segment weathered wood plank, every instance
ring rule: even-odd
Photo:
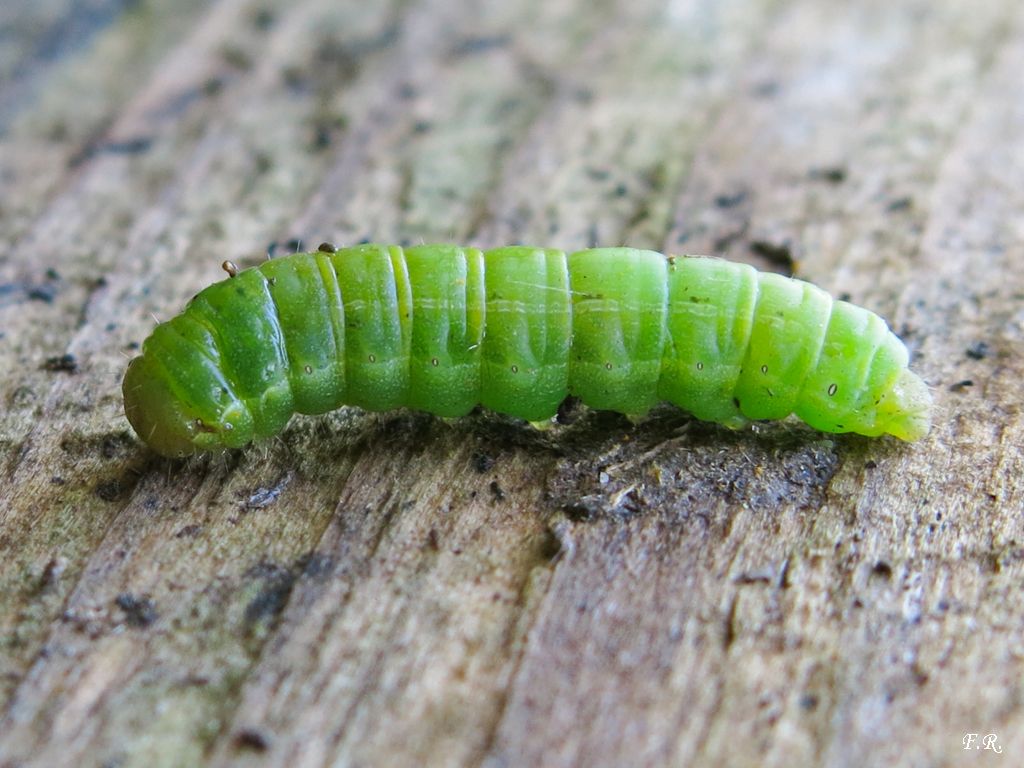
[[[0,237],[0,448],[6,480],[0,502],[0,765],[410,765],[958,765],[989,756],[962,751],[964,732],[998,733],[1005,761],[1024,749],[1021,696],[1024,559],[1021,555],[1024,196],[1024,12],[1012,1],[851,4],[813,0],[459,3],[452,0],[355,4],[222,0],[218,4],[151,2],[92,6],[86,36],[72,35],[83,8],[57,2],[0,14],[23,37],[0,43],[0,210]],[[677,252],[715,252],[808,277],[884,313],[907,340],[939,403],[934,434],[916,446],[817,433],[789,422],[734,434],[661,408],[640,424],[576,409],[547,434],[485,413],[452,423],[417,415],[344,412],[295,422],[280,440],[208,462],[160,462],[139,445],[120,413],[119,377],[133,344],[217,274],[224,256],[255,263],[270,242],[289,240],[535,242],[568,248],[619,242]]]

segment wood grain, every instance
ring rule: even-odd
[[[328,0],[13,2],[0,9],[0,551],[0,766],[384,765],[1009,766],[1024,749],[1024,473],[1021,381],[1024,365],[1024,9],[1014,1],[554,0],[339,3]],[[661,407],[639,424],[575,407],[548,432],[482,412],[452,423],[414,413],[366,414],[353,409],[294,421],[281,439],[208,461],[163,462],[136,441],[121,412],[119,378],[142,337],[218,274],[222,259],[253,265],[268,252],[369,238],[382,242],[534,243],[565,248],[624,244],[678,253],[715,253],[806,278],[883,314],[907,342],[938,403],[935,430],[919,444],[818,434],[792,421],[733,433]],[[962,749],[965,733],[996,734],[1003,753]]]

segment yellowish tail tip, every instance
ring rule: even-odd
[[[927,435],[931,426],[932,397],[927,384],[918,376],[905,368],[900,374],[893,386],[886,403],[882,406],[887,412],[885,431],[904,441],[915,441]]]

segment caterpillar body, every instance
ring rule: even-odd
[[[908,369],[908,351],[877,314],[832,297],[809,283],[715,258],[675,256],[628,248],[599,248],[574,252],[515,246],[486,251],[449,245],[408,247],[369,244],[335,250],[330,247],[271,260],[203,289],[176,318],[158,325],[128,368],[123,383],[125,413],[136,432],[154,451],[171,457],[240,446],[281,432],[293,413],[318,414],[349,404],[376,411],[407,407],[450,417],[466,414],[477,405],[535,422],[551,418],[565,397],[573,394],[589,407],[639,415],[666,400],[702,419],[737,427],[751,420],[780,419],[794,413],[817,430],[916,440],[929,431],[931,399],[926,383]]]

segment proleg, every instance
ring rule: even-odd
[[[483,251],[449,245],[402,247],[369,244],[286,256],[234,274],[200,292],[177,317],[158,325],[128,368],[123,384],[126,416],[143,441],[161,455],[179,456],[238,447],[279,433],[294,413],[318,414],[349,404],[376,411],[407,407],[450,417],[464,415],[477,405],[532,421],[549,419],[569,394],[591,407],[639,415],[665,400],[702,419],[737,428],[750,421],[796,416],[820,431],[917,440],[930,430],[931,395],[925,382],[909,370],[907,349],[876,313],[833,298],[813,285],[719,259],[662,254],[629,248],[598,248],[573,253],[521,246]]]

